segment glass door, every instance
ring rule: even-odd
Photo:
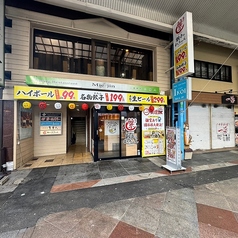
[[[116,108],[108,112],[103,106],[100,111],[94,110],[93,123],[92,149],[92,153],[94,157],[94,161],[117,158],[134,157],[141,156],[141,115],[140,111],[131,111],[127,108],[120,112]]]
[[[121,156],[123,157],[136,156],[140,156],[141,154],[141,144],[140,140],[141,136],[141,126],[140,112],[123,111],[122,113],[121,111]]]
[[[120,156],[120,114],[118,113],[98,113],[98,159],[115,158],[119,158]]]

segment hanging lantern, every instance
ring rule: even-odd
[[[139,109],[140,111],[144,111],[144,106],[142,105],[143,106],[139,106]]]
[[[118,109],[119,111],[123,111],[124,107],[123,105],[118,105]]]
[[[152,112],[154,111],[154,106],[152,104],[149,108],[149,111]]]
[[[62,104],[58,102],[54,104],[55,109],[59,110],[60,109],[62,108]]]
[[[87,109],[88,111],[88,104],[84,103],[82,105],[82,109],[86,111]]]
[[[101,107],[101,105],[99,104],[94,104],[95,109],[99,110]]]
[[[68,106],[68,108],[72,110],[75,109],[76,106],[75,103],[69,103]]]
[[[130,105],[129,108],[130,111],[133,111],[134,110],[134,106],[132,105]]]
[[[24,109],[28,109],[31,108],[31,103],[27,101],[25,101],[25,103],[24,101],[22,105]]]
[[[112,110],[113,106],[110,104],[107,105],[107,110]]]
[[[41,110],[42,110],[46,109],[47,105],[46,102],[40,102],[39,105],[38,105]]]

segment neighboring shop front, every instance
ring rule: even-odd
[[[191,148],[194,150],[204,150],[225,148],[234,147],[235,145],[235,126],[234,107],[237,103],[237,99],[236,96],[230,94],[208,93],[201,93],[193,92],[193,99],[194,101],[190,104],[188,104],[188,112],[189,132],[192,137]]]
[[[72,142],[73,132],[72,118],[80,117],[84,117],[85,128],[86,132],[84,136],[86,138],[85,142],[88,149],[94,157],[94,161],[112,158],[122,158],[134,156],[138,156],[142,157],[164,155],[165,153],[165,110],[164,108],[167,104],[167,97],[160,94],[158,87],[128,85],[123,84],[76,80],[57,78],[51,78],[35,76],[26,76],[26,83],[29,86],[14,86],[14,99],[18,101],[18,112],[19,144],[21,139],[32,137],[34,156],[42,156],[65,153]]]

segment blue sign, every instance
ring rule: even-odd
[[[191,91],[191,87],[189,87],[189,85],[191,82],[189,78],[188,79],[184,79],[173,84],[172,89],[172,97],[173,103],[181,102],[182,101],[191,100],[191,97],[189,91]]]

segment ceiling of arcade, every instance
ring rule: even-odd
[[[129,23],[146,27],[151,29],[169,33],[172,33],[172,26],[176,20],[187,11],[192,12],[193,16],[193,23],[195,40],[222,45],[231,48],[235,48],[238,44],[238,26],[238,13],[237,15],[238,4],[238,0],[203,0],[199,1],[191,0],[184,0],[182,1],[176,0],[112,0],[108,1],[102,0],[35,0],[35,1],[66,8],[87,13],[105,17]]]

